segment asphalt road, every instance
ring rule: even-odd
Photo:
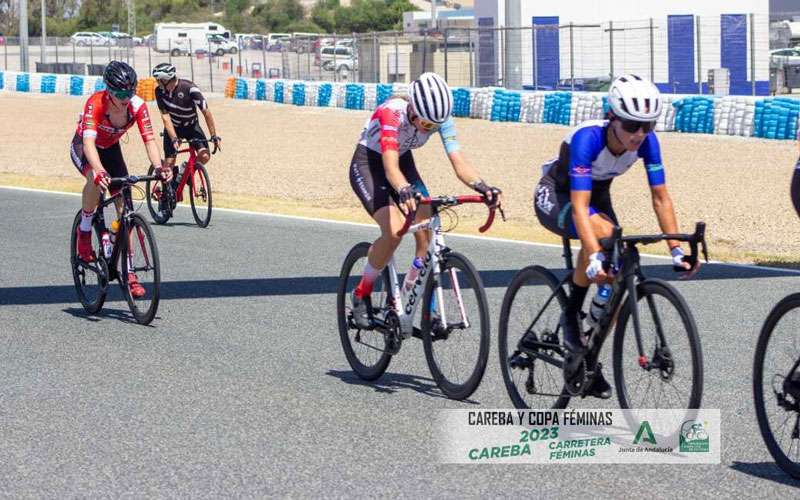
[[[534,262],[553,268],[561,265],[558,248],[450,236],[449,245],[467,255],[482,272],[494,325],[489,368],[481,386],[468,403],[444,399],[431,380],[419,341],[407,342],[382,379],[367,384],[354,377],[343,355],[336,326],[335,291],[341,260],[354,243],[375,238],[375,228],[261,215],[217,211],[208,230],[196,228],[187,209],[178,213],[173,224],[155,229],[163,270],[162,303],[151,327],[135,325],[116,287],[101,314],[88,318],[76,299],[69,267],[67,234],[80,201],[77,197],[0,188],[0,495],[12,497],[217,497],[221,496],[366,497],[567,497],[590,494],[595,497],[713,497],[751,495],[778,498],[797,494],[799,483],[791,481],[774,466],[759,435],[752,405],[751,368],[756,336],[767,313],[780,298],[800,288],[800,276],[790,272],[708,264],[694,282],[673,282],[691,305],[702,336],[705,365],[704,407],[722,409],[722,465],[462,466],[437,464],[433,421],[441,408],[510,408],[497,363],[496,323],[505,287],[517,269]],[[674,280],[665,260],[645,259],[647,274]],[[611,401],[580,400],[579,407],[617,406]],[[408,241],[400,253],[410,256]]]

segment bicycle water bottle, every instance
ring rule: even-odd
[[[406,294],[412,290],[422,268],[424,267],[422,259],[418,257],[415,257],[409,270],[406,274],[403,285],[403,289]]]
[[[106,259],[110,259],[112,254],[113,248],[110,237],[108,231],[103,230],[101,240],[103,251]]]
[[[180,183],[186,168],[187,164],[188,163],[184,162],[179,166],[178,171],[178,173],[176,179],[176,180],[178,184]]]
[[[608,284],[598,285],[598,289],[596,294],[592,300],[590,311],[587,321],[590,327],[593,328],[597,325],[604,312],[604,308],[610,297],[612,289],[611,285]]]
[[[120,225],[120,224],[119,220],[114,220],[111,225],[111,229],[109,235],[110,241],[113,245],[116,241]]]

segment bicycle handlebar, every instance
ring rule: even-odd
[[[190,144],[197,143],[201,144],[211,142],[213,143],[213,148],[211,152],[212,155],[216,154],[219,151],[221,151],[221,149],[218,144],[218,143],[204,137],[205,138],[198,138],[184,139],[178,138],[178,142],[186,142]],[[184,153],[189,152],[188,148],[183,150],[178,150],[177,153]],[[159,136],[164,137],[164,132],[161,132]]]
[[[129,186],[140,182],[147,181],[160,180],[163,178],[159,175],[146,175],[142,176],[131,175],[124,177],[114,177],[109,180],[109,189],[119,189],[125,186]]]
[[[625,243],[638,244],[650,244],[666,240],[674,240],[688,242],[690,247],[691,252],[684,257],[685,262],[689,263],[693,268],[696,264],[698,259],[698,244],[700,247],[705,261],[708,262],[708,254],[705,233],[706,226],[705,222],[697,222],[694,233],[690,234],[680,233],[671,234],[641,235],[621,236],[622,231],[620,227],[615,228],[611,241],[620,241]],[[675,271],[680,271],[685,269],[676,267]],[[617,251],[617,247],[615,244],[612,250]],[[616,254],[611,260],[616,261]]]
[[[454,206],[470,203],[481,203],[486,204],[485,198],[481,195],[444,196],[431,198],[432,197],[423,197],[417,194],[416,198],[419,205],[428,205],[434,208]],[[489,213],[486,221],[479,229],[480,234],[486,232],[492,225],[495,218],[496,210],[499,209],[502,219],[505,220],[504,212],[501,207],[494,205],[487,205],[489,208]],[[412,224],[415,217],[415,212],[409,212],[406,216],[404,225],[396,236],[400,237],[404,235]]]

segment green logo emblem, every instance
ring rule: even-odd
[[[633,442],[633,444],[638,444],[641,442],[650,443],[656,445],[657,443],[651,428],[649,422],[645,420],[641,424]]]
[[[696,420],[691,420],[683,423],[681,429],[679,440],[680,442],[679,446],[680,452],[709,452],[709,436],[705,429],[704,423]]]

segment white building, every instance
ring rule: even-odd
[[[634,72],[653,79],[664,91],[684,93],[707,92],[708,71],[715,68],[729,68],[732,94],[768,93],[769,84],[769,0],[657,0],[649,2],[634,0],[615,0],[611,2],[597,2],[582,0],[563,0],[556,3],[524,0],[475,0],[475,20],[478,27],[503,26],[522,26],[528,28],[517,35],[504,34],[505,40],[484,31],[478,37],[479,69],[478,82],[485,85],[498,80],[513,86],[537,84],[541,87],[554,88],[563,80],[617,76],[627,72]],[[506,4],[512,14],[506,17]]]

